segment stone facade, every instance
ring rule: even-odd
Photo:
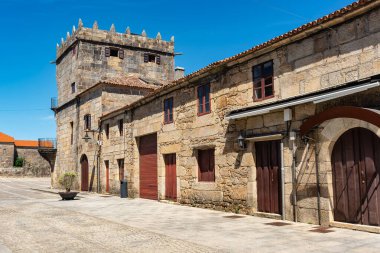
[[[117,159],[124,159],[125,176],[128,182],[129,196],[140,197],[139,138],[156,132],[158,141],[157,161],[158,165],[158,199],[165,199],[165,154],[176,154],[177,189],[177,201],[184,204],[248,214],[267,215],[258,212],[258,203],[255,140],[246,139],[246,149],[240,149],[237,140],[239,134],[249,132],[254,136],[273,136],[280,133],[282,137],[283,178],[284,188],[283,196],[284,210],[283,219],[326,225],[334,220],[333,213],[334,208],[331,161],[332,146],[343,132],[356,126],[367,128],[379,135],[379,128],[361,120],[345,118],[339,118],[326,121],[306,137],[299,134],[301,125],[309,118],[330,108],[341,106],[355,106],[374,109],[378,107],[380,89],[376,87],[339,98],[319,103],[307,102],[289,106],[293,116],[289,123],[284,122],[284,110],[280,109],[266,112],[256,116],[249,116],[236,119],[227,119],[231,112],[248,108],[258,108],[287,101],[304,95],[335,90],[355,81],[378,78],[380,74],[380,11],[378,2],[369,2],[339,17],[326,21],[325,26],[316,26],[292,36],[291,40],[281,40],[227,60],[218,62],[156,91],[135,103],[126,103],[125,107],[98,117],[102,131],[93,138],[100,140],[98,161],[89,160],[91,168],[98,166],[100,177],[100,190],[104,193],[106,186],[106,175],[105,160],[110,164],[110,192],[116,193],[120,190]],[[261,101],[254,100],[253,78],[252,69],[254,65],[273,60],[274,97]],[[215,149],[215,182],[199,182],[197,155],[198,151],[207,148]],[[210,97],[211,113],[198,116],[197,86],[210,83]],[[174,101],[173,123],[164,124],[163,100],[171,97]],[[118,122],[123,119],[123,135],[119,135]],[[110,126],[108,139],[105,132],[105,125]],[[96,106],[96,99],[88,99],[92,106]],[[295,140],[290,139],[290,132],[296,132]],[[75,148],[84,148],[83,144],[78,144]]]
[[[124,34],[115,32],[114,26],[109,31],[99,30],[96,21],[93,28],[84,28],[81,20],[77,29],[57,46],[56,73],[58,93],[58,105],[55,109],[57,124],[57,154],[55,166],[55,171],[52,175],[54,183],[57,187],[57,180],[61,172],[69,170],[79,171],[81,156],[85,154],[91,165],[98,155],[97,151],[96,136],[99,126],[98,122],[101,115],[119,108],[135,101],[157,88],[173,80],[174,76],[174,38],[169,41],[162,40],[159,34],[154,38],[148,38],[145,33],[140,35],[132,34],[128,29]],[[89,143],[82,140],[85,135],[83,117],[87,114],[91,115],[92,132],[88,133],[92,139]],[[120,81],[121,77],[130,78],[140,78],[142,80],[133,80],[129,83]],[[155,62],[146,61],[146,55],[152,55],[156,58]],[[106,55],[108,49],[117,50],[117,55]],[[93,182],[97,182],[97,178],[90,173]],[[122,57],[119,56],[122,50]]]
[[[0,159],[0,167],[6,168],[11,167],[14,165],[14,156],[15,152],[14,143],[0,143],[0,154],[1,152]]]

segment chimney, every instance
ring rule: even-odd
[[[176,67],[175,70],[175,74],[174,79],[177,80],[184,77],[185,75],[185,69],[182,67]]]

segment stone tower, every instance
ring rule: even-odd
[[[67,32],[66,41],[62,37],[60,45],[57,43],[56,62],[56,74],[58,93],[58,104],[59,106],[71,100],[79,93],[89,88],[97,83],[101,78],[105,77],[110,78],[119,76],[121,74],[136,74],[144,78],[149,82],[164,84],[174,80],[174,37],[169,41],[163,41],[159,32],[155,38],[148,38],[145,30],[140,34],[131,33],[129,27],[126,29],[125,33],[117,33],[113,24],[109,31],[99,30],[96,20],[92,28],[85,28],[81,20],[79,20],[78,28],[73,27],[72,33]]]

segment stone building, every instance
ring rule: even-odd
[[[93,108],[91,112],[97,119],[98,127],[87,144],[82,139],[85,133],[83,126],[70,151],[58,142],[58,155],[70,157],[71,163],[61,160],[54,174],[62,173],[68,165],[79,173],[78,185],[97,184],[100,192],[119,192],[119,179],[127,179],[129,196],[160,200],[165,199],[196,206],[317,224],[343,226],[347,224],[380,226],[380,166],[379,162],[380,128],[379,102],[380,82],[380,1],[360,0],[339,10],[234,56],[216,62],[178,80],[170,80],[140,97],[116,106],[106,112]],[[69,135],[70,124],[61,120],[68,118],[66,109],[57,113],[58,139]],[[98,96],[95,91],[89,91],[86,103],[96,106]],[[85,123],[83,117],[77,117],[80,125]],[[89,154],[94,154],[94,148],[97,152],[90,161]],[[89,158],[82,160],[83,154]]]
[[[0,132],[0,168],[6,171],[11,173],[13,167],[15,163],[16,158],[23,158],[23,167],[25,171],[25,174],[35,175],[42,176],[46,176],[50,175],[50,167],[49,163],[39,152],[39,148],[38,141],[28,140],[16,140],[10,136]],[[0,171],[3,172],[3,170]]]

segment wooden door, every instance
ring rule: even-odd
[[[106,174],[105,172],[106,176],[106,192],[109,193],[109,172],[110,174],[109,169],[109,161],[107,161],[109,160],[105,161],[105,170]]]
[[[279,139],[274,141],[257,142],[255,143],[256,155],[256,168],[257,190],[257,208],[259,212],[274,213],[281,214],[281,179],[280,174],[281,166],[280,143]]]
[[[87,156],[85,155],[84,154],[81,158],[81,191],[88,191],[89,172],[89,168]]]
[[[177,187],[176,166],[176,154],[166,154],[168,155],[164,155],[165,165],[165,199],[177,200]]]
[[[149,135],[140,137],[139,147],[140,159],[139,158],[140,164],[140,197],[143,198],[158,200],[158,196],[157,161],[157,134],[153,134]]]
[[[375,134],[368,130],[363,128],[354,128],[345,132],[336,142],[333,149],[331,161],[332,162],[334,198],[334,219],[337,221],[367,225],[380,226],[380,187],[379,183],[380,165],[380,139]]]

